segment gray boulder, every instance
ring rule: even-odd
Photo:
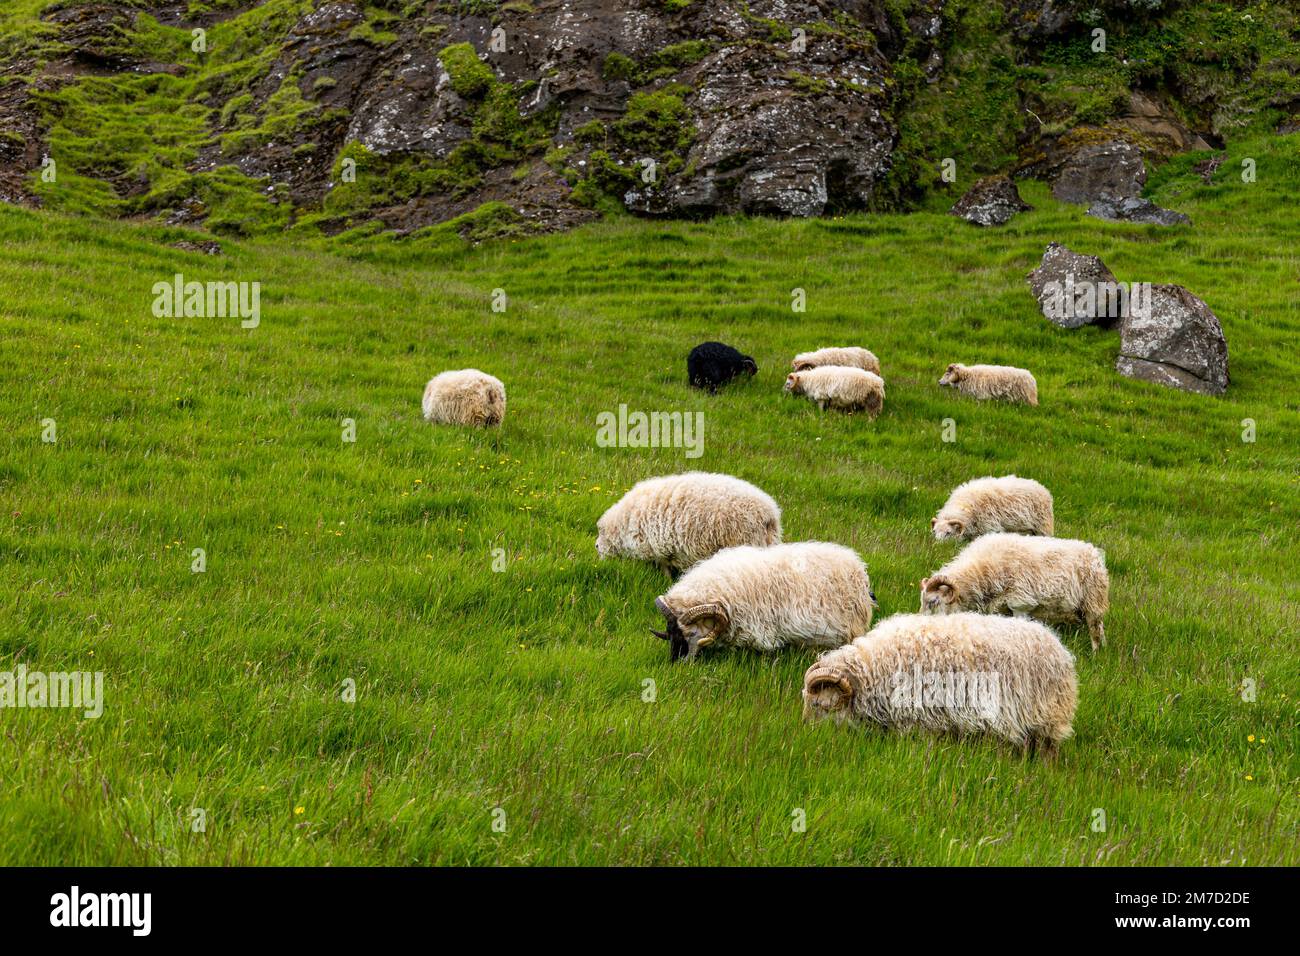
[[[1053,196],[1061,201],[1085,205],[1101,200],[1119,200],[1138,197],[1146,180],[1146,172],[1141,152],[1137,147],[1121,139],[1115,139],[1105,142],[1084,146],[1071,153],[1061,166],[1052,185]]]
[[[1169,226],[1190,224],[1190,218],[1184,214],[1161,208],[1148,199],[1129,198],[1120,200],[1103,199],[1093,203],[1087,211],[1087,215],[1108,221],[1125,222]]]
[[[949,213],[979,226],[1003,225],[1017,213],[1033,208],[1022,200],[1013,181],[1004,174],[981,179],[965,193],[951,209]]]
[[[1039,267],[1028,273],[1027,280],[1045,317],[1062,328],[1073,329],[1090,324],[1113,326],[1121,317],[1119,309],[1114,307],[1115,299],[1112,293],[1119,287],[1116,278],[1098,257],[1078,254],[1053,241],[1047,247]]]
[[[1169,284],[1152,286],[1148,309],[1131,310],[1122,323],[1120,353],[1116,369],[1125,376],[1207,395],[1221,395],[1229,385],[1227,344],[1219,320],[1204,302],[1181,286]]]

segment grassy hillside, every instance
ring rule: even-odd
[[[932,213],[819,221],[608,222],[557,237],[466,246],[446,227],[405,241],[350,235],[308,246],[230,241],[222,258],[171,249],[182,231],[0,207],[0,407],[7,423],[0,461],[0,669],[103,670],[107,706],[98,721],[57,710],[0,713],[0,864],[536,863],[1291,864],[1297,863],[1297,505],[1298,136],[1234,146],[1216,185],[1201,185],[1186,156],[1153,177],[1153,199],[1191,214],[1194,227],[1164,230],[1099,223],[1027,186],[1035,210],[992,232]],[[1025,761],[989,741],[887,736],[799,722],[799,684],[813,654],[718,654],[677,666],[646,629],[666,580],[652,568],[595,559],[594,521],[636,479],[691,467],[735,473],[770,491],[784,507],[787,540],[831,539],[863,553],[885,615],[918,607],[918,581],[955,551],[928,539],[928,520],[957,482],[1010,471],[1042,480],[1056,495],[1058,533],[1104,546],[1113,577],[1108,649],[1089,657],[1086,634],[1065,633],[1080,662],[1077,731],[1055,764]],[[1057,330],[1040,316],[1022,278],[1051,239],[1102,257],[1120,279],[1181,282],[1220,316],[1230,344],[1232,386],[1217,401],[1127,380],[1114,373],[1117,333]],[[882,356],[889,397],[879,421],[823,413],[779,390],[791,355],[803,348],[861,342]],[[508,384],[506,426],[490,434],[427,426],[418,416],[422,384],[437,370],[467,366],[489,369]],[[262,282],[262,324],[248,331],[235,319],[155,319],[151,286],[179,271],[190,279]],[[597,447],[595,416],[623,403],[638,411],[704,411],[705,453]],[[936,386],[948,361],[1024,364],[1038,375],[1040,408],[975,404]],[[743,346],[761,365],[757,378],[711,399],[685,388],[684,353],[712,336]],[[1246,155],[1259,162],[1255,184],[1231,174]],[[191,573],[192,548],[206,549],[207,572]],[[58,443],[42,443],[42,420],[55,420]],[[342,442],[342,419],[356,419],[356,443]],[[1240,699],[1243,678],[1258,682],[1255,703]],[[791,312],[793,289],[806,290],[807,312]],[[505,313],[490,310],[494,288],[509,296]],[[191,832],[193,809],[206,811],[206,832]],[[944,419],[956,421],[956,442],[941,441]]]

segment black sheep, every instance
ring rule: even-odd
[[[742,354],[734,348],[719,342],[705,342],[692,349],[687,360],[689,384],[698,388],[706,388],[712,393],[740,374],[754,375],[759,370],[753,358]]]

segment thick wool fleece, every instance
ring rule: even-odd
[[[769,652],[785,646],[837,647],[866,631],[870,624],[875,603],[866,567],[855,551],[841,545],[819,542],[803,542],[766,548],[738,547],[721,551],[683,576],[661,599],[673,616],[680,617],[699,606],[718,605],[729,623],[715,643]]]
[[[596,548],[601,557],[619,556],[655,562],[670,570],[685,570],[725,548],[741,545],[769,546],[781,540],[781,512],[773,498],[755,486],[733,476],[696,472],[646,479],[634,486],[598,520]]]
[[[869,350],[859,347],[830,347],[798,354],[792,362],[792,370],[799,371],[825,366],[857,367],[880,376],[881,368],[878,358]]]
[[[1082,622],[1088,626],[1094,650],[1105,641],[1103,619],[1108,607],[1109,580],[1102,551],[1084,541],[1003,533],[992,533],[976,539],[954,559],[922,583],[921,608],[925,613],[942,614],[969,611],[997,614],[1008,613],[1031,617],[1050,623]]]
[[[424,418],[430,422],[485,427],[497,426],[503,423],[506,407],[505,387],[499,379],[475,369],[442,372],[429,381],[424,392],[422,406]]]
[[[1032,748],[1041,741],[1050,752],[1057,742],[1070,736],[1077,702],[1077,681],[1073,657],[1049,628],[1032,621],[963,612],[949,616],[894,615],[848,645],[824,654],[805,674],[803,696],[805,719],[830,718],[901,730],[920,728],[933,731],[993,734],[1016,745]]]
[[[817,403],[821,409],[832,408],[847,411],[866,410],[873,419],[878,416],[883,407],[885,394],[885,383],[879,375],[862,369],[842,366],[822,366],[789,374],[784,389],[792,394],[806,396]]]
[[[955,387],[961,392],[977,399],[997,399],[1037,405],[1038,400],[1036,381],[1031,373],[1024,369],[1006,366],[984,365],[968,366],[956,363],[949,366],[938,384]]]
[[[984,477],[965,482],[957,487],[932,521],[931,526],[936,540],[971,539],[988,533],[1007,532],[1052,536],[1054,528],[1052,496],[1044,486],[1035,481],[1009,475],[1001,477]]]

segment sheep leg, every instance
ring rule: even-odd
[[[1059,752],[1058,741],[1050,735],[1044,734],[1041,739],[1042,745],[1040,755],[1040,759],[1045,762],[1050,763],[1054,762]]]
[[[1100,616],[1089,615],[1086,619],[1087,626],[1091,637],[1091,648],[1093,652],[1096,652],[1100,646],[1105,646],[1106,642],[1103,621]]]

